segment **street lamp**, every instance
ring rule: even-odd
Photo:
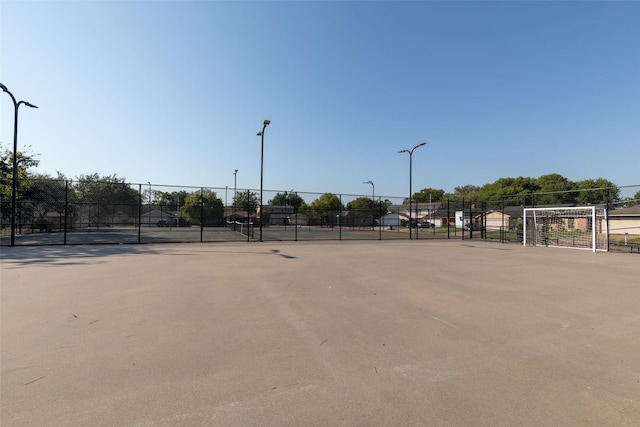
[[[372,230],[374,226],[375,206],[375,188],[374,183],[370,180],[362,183],[367,184],[373,185],[372,186]]]
[[[13,153],[13,167],[12,190],[12,202],[11,225],[11,236],[10,243],[13,247],[15,243],[16,215],[17,183],[18,177],[17,154],[17,142],[18,120],[18,110],[20,105],[23,104],[32,108],[38,108],[38,107],[28,102],[22,100],[17,102],[13,94],[8,90],[6,86],[0,83],[0,88],[10,96],[14,105],[14,130]]]
[[[238,170],[236,169],[234,172],[234,197],[232,207],[233,216],[232,221],[233,219],[233,229],[235,232],[236,228],[236,220],[235,216],[236,214],[235,209],[237,198],[237,174]]]
[[[419,147],[426,145],[426,142],[423,142],[413,147],[411,150],[406,150],[406,149],[398,151],[398,153],[409,153],[410,162],[409,191],[409,229],[410,239],[412,239],[411,215],[412,205],[412,155],[414,150]],[[416,230],[416,238],[417,236],[417,232]]]
[[[270,124],[270,120],[264,120],[263,127],[262,131],[258,132],[256,136],[261,136],[261,168],[260,191],[260,242],[264,241],[263,240],[262,234],[263,224],[263,216],[264,212],[263,211],[263,169],[264,147],[264,135],[266,127]]]
[[[151,226],[151,206],[152,190],[150,181],[148,181],[149,188],[148,213],[148,223],[149,229]]]
[[[362,183],[367,184],[373,185],[372,186],[372,200],[376,201],[375,200],[375,188],[374,183],[370,180]]]

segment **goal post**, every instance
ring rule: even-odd
[[[523,224],[523,246],[537,246],[569,248],[597,251],[608,251],[608,243],[607,210],[602,206],[583,206],[581,207],[561,207],[525,208],[523,212],[524,219]]]

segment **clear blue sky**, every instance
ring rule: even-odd
[[[603,177],[619,185],[640,184],[640,2],[454,2],[160,1],[1,1],[0,6],[0,79],[18,98],[39,106],[38,110],[20,107],[19,148],[30,144],[41,162],[37,172],[55,175],[57,170],[72,178],[82,174],[116,175],[135,183],[233,187],[236,168],[238,188],[260,188],[260,132],[264,118],[272,120],[265,137],[264,189],[369,194],[372,187],[361,182],[373,180],[377,195],[408,196],[409,155],[396,152],[428,141],[413,154],[413,191],[428,187],[449,191],[464,184],[483,185],[504,177],[535,177],[556,172],[574,181]],[[13,109],[9,96],[0,93],[0,142],[9,147],[13,140]]]

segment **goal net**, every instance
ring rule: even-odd
[[[606,207],[588,206],[586,207],[527,208],[524,209],[524,217],[523,242],[524,246],[539,246],[569,248],[592,250],[593,251],[608,251],[608,241],[607,216]]]

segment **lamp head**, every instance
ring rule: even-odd
[[[270,120],[264,120],[264,126],[266,126],[270,124]]]
[[[4,92],[8,92],[8,90],[6,86],[1,83],[0,84],[0,90],[1,88]]]
[[[398,153],[403,153],[407,152],[408,154],[409,151],[405,149],[398,151]]]
[[[262,136],[262,131],[261,131],[256,134],[258,136]]]
[[[23,100],[24,105],[25,105],[32,108],[38,108],[38,107],[28,102],[24,101]]]

